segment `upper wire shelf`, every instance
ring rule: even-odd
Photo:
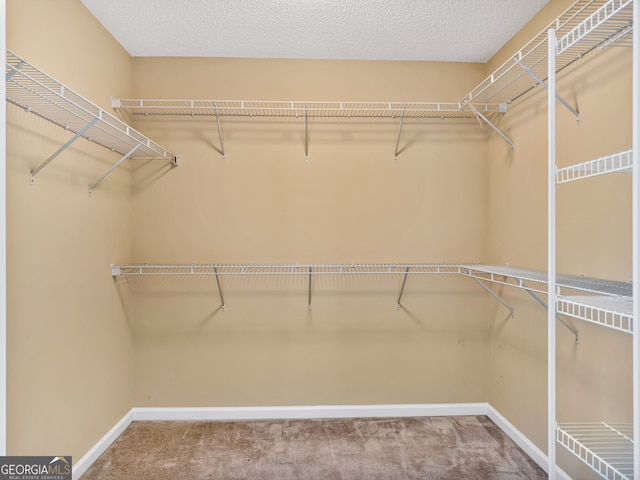
[[[157,265],[145,264],[112,266],[112,276],[127,275],[333,275],[408,274],[457,274],[462,273],[464,265],[446,264],[420,264],[416,263],[400,264],[391,264],[386,263],[382,264],[213,264]]]
[[[32,176],[77,138],[82,137],[120,154],[123,158],[160,159],[177,164],[177,157],[172,153],[113,116],[9,50],[7,50],[6,71],[6,97],[7,101],[29,112],[37,115],[75,134],[73,138],[36,170],[32,172]]]
[[[617,424],[601,422],[603,423],[581,423],[559,424],[556,430],[557,441],[585,463],[603,478],[610,480],[634,480],[633,463],[633,429],[631,424]]]
[[[241,100],[182,100],[160,99],[123,99],[113,98],[112,106],[134,115],[176,115],[265,118],[295,118],[330,119],[349,118],[372,119],[434,119],[457,118],[476,118],[477,114],[467,106],[460,103],[370,102],[328,102],[306,101],[263,101]],[[477,110],[484,114],[505,113],[506,104],[473,104]]]
[[[633,150],[626,151],[606,156],[593,160],[557,169],[556,174],[556,184],[568,183],[576,180],[613,173],[631,173],[633,165]]]
[[[605,48],[617,42],[624,45],[630,40],[632,28],[632,0],[578,0],[551,24],[530,41],[462,99],[460,103],[485,103],[489,102],[510,104],[545,81],[548,76],[547,68],[548,46],[547,31],[552,28],[556,29],[558,41],[557,72],[560,72],[598,47]]]

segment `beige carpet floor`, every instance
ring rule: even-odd
[[[545,479],[547,475],[486,416],[463,416],[380,419],[366,419],[187,422],[134,422],[91,467],[83,476],[82,480],[112,479],[195,480],[231,480],[240,479],[263,480],[317,479],[326,480],[407,480],[411,479],[492,480]]]

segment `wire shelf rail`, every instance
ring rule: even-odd
[[[142,99],[123,99],[113,98],[112,103],[113,107],[127,112],[133,115],[171,115],[194,116],[243,117],[254,118],[290,118],[337,119],[341,118],[384,119],[423,119],[476,118],[476,113],[468,107],[460,103],[373,102],[329,102],[307,101],[268,101],[246,100],[200,100]],[[484,114],[505,113],[506,105],[485,103],[473,105],[477,110]]]
[[[557,296],[557,312],[589,322],[601,325],[627,333],[633,334],[633,306],[631,297],[589,296]]]
[[[121,161],[127,158],[165,160],[177,165],[177,156],[167,150],[42,71],[7,49],[6,72],[6,100],[11,103],[52,123],[75,134],[70,140],[31,173],[31,180],[43,168],[74,141],[82,137],[123,156]],[[92,187],[101,181],[102,176]]]
[[[561,184],[592,177],[613,173],[631,173],[633,165],[633,150],[628,150],[622,152],[581,163],[557,169],[556,174],[556,183]]]
[[[558,424],[556,431],[557,441],[585,463],[603,478],[610,480],[634,480],[633,463],[633,429],[631,424],[603,423],[576,423]]]

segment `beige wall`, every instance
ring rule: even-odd
[[[111,262],[126,262],[131,259],[132,241],[131,172],[127,167],[112,174],[88,197],[86,187],[120,157],[96,145],[80,139],[38,174],[35,185],[29,185],[29,172],[59,148],[70,136],[59,128],[8,104],[7,111],[7,227],[8,389],[8,455],[67,454],[78,460],[132,407],[133,379],[132,340],[129,326],[110,275]],[[77,0],[8,0],[7,5],[7,47],[101,106],[108,108],[112,94],[127,95],[131,93],[131,69],[128,55]]]
[[[487,197],[485,135],[474,121],[405,122],[398,161],[393,160],[398,122],[311,121],[309,137],[309,161],[304,160],[304,123],[222,119],[226,158],[222,161],[214,118],[136,121],[137,126],[182,155],[181,167],[169,172],[134,173],[134,259],[140,262],[181,263],[202,262],[235,263],[466,262],[483,259],[486,249]],[[155,406],[349,404],[468,402],[485,401],[486,300],[479,287],[466,279],[436,278],[409,278],[404,298],[405,310],[394,310],[402,278],[348,277],[314,278],[312,312],[307,312],[306,278],[226,278],[222,280],[227,312],[215,311],[219,304],[214,280],[150,280],[124,283],[132,291],[131,306],[135,320],[136,406]],[[140,59],[134,59],[134,93],[148,97],[277,100],[409,101],[452,100],[481,79],[483,65],[356,62],[209,59]]]
[[[489,140],[489,226],[488,261],[499,264],[505,263],[543,270],[547,267],[547,95],[541,89],[513,105],[499,126],[516,142],[515,153],[496,135]],[[631,280],[631,175],[620,174],[559,186],[557,190],[558,218],[557,230],[558,272],[627,281]],[[629,49],[612,48],[598,56],[584,60],[564,73],[558,81],[559,93],[581,111],[581,124],[577,125],[574,117],[559,104],[557,114],[557,162],[561,167],[631,148],[631,57]],[[524,293],[505,288],[503,297],[515,308],[516,318],[508,319],[502,310],[498,310],[493,322],[489,353],[489,402],[539,446],[546,450],[547,348],[546,312]],[[572,319],[581,334],[581,343],[576,345],[572,334],[559,324],[557,350],[558,371],[557,394],[558,421],[631,421],[631,336]],[[558,446],[560,465],[576,478],[597,478],[594,474]],[[531,29],[520,34],[523,40],[539,32],[551,19],[539,19]],[[571,2],[551,2],[548,8],[563,10]],[[502,63],[508,54],[502,51],[496,58]],[[522,45],[510,44],[512,52]]]

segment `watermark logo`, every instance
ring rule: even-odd
[[[7,456],[5,457],[0,457],[0,480],[72,480],[72,456]]]

